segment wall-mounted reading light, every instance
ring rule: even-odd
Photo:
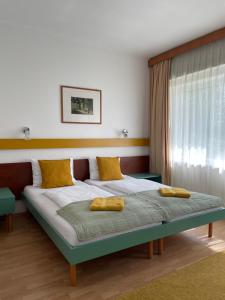
[[[123,137],[128,137],[128,130],[127,129],[123,129],[122,132]]]
[[[23,126],[22,131],[24,135],[24,139],[27,140],[31,139],[30,136],[30,128],[28,127],[24,127]]]

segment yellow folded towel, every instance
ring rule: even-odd
[[[175,197],[176,193],[175,192],[172,188],[160,188],[159,191],[161,195],[161,196],[170,197]]]
[[[90,206],[90,210],[95,211],[119,211],[123,210],[124,206],[124,198],[122,197],[118,197],[114,196],[116,197],[99,198],[101,197],[95,198],[93,200]]]
[[[191,193],[185,189],[183,188],[174,188],[176,195],[176,197],[185,198],[189,198],[191,195]]]
[[[172,197],[189,198],[191,195],[191,193],[185,189],[183,188],[160,188],[159,191],[162,197],[163,196],[168,197]]]

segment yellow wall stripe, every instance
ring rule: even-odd
[[[29,140],[19,139],[0,139],[0,150],[31,149],[40,149],[61,148],[85,148],[108,147],[120,147],[143,146],[149,146],[149,138],[107,138],[105,139],[33,139]]]

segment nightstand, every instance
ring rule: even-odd
[[[13,225],[13,214],[15,210],[15,197],[14,195],[9,188],[0,188],[0,216],[5,216],[6,228],[8,232],[12,231]]]
[[[134,174],[128,174],[129,176],[139,179],[145,179],[161,183],[161,176],[160,174],[148,173],[136,173]]]

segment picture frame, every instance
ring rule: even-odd
[[[61,100],[61,122],[64,123],[89,124],[102,124],[102,91],[98,89],[83,88],[81,87],[68,86],[62,85],[64,86],[60,86]]]

